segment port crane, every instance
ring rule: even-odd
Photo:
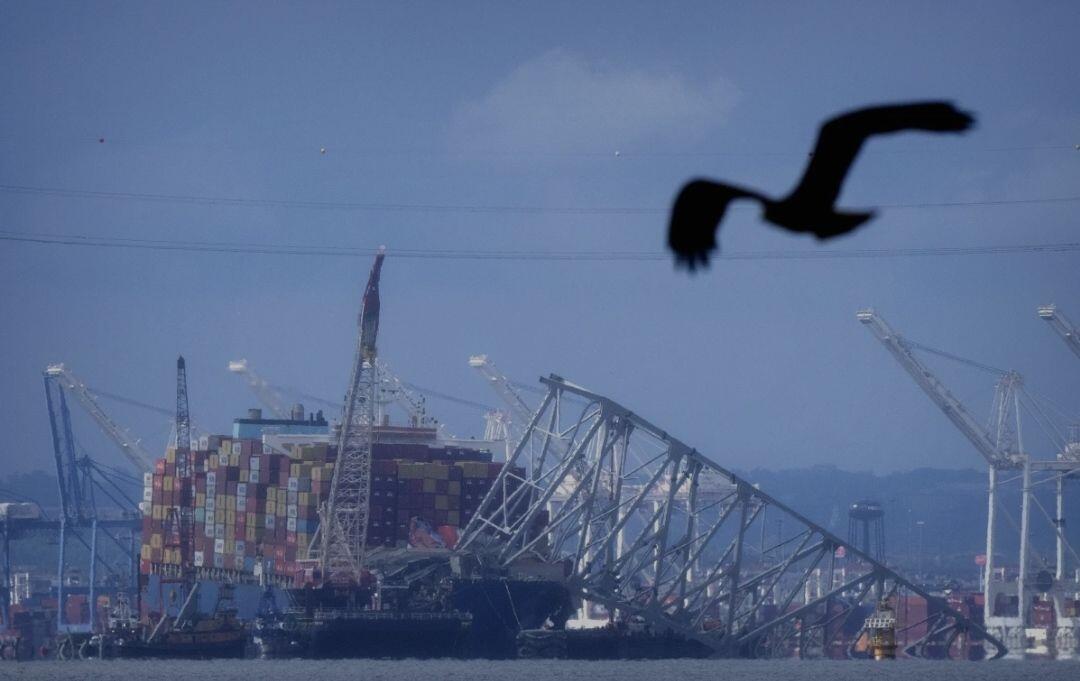
[[[1080,359],[1080,329],[1074,325],[1059,311],[1055,305],[1051,304],[1037,307],[1037,313],[1040,318],[1048,322],[1052,329],[1061,337],[1076,356]]]
[[[1024,385],[1022,376],[1016,372],[993,368],[922,345],[901,336],[873,309],[857,311],[856,317],[886,348],[929,397],[970,442],[989,464],[988,508],[983,586],[984,596],[984,621],[1002,636],[1014,657],[1022,657],[1024,648],[1024,629],[1028,622],[1027,600],[1034,581],[1030,572],[1031,517],[1033,505],[1047,514],[1033,497],[1033,472],[1050,474],[1057,481],[1057,518],[1049,518],[1054,527],[1057,559],[1054,579],[1063,584],[1066,549],[1072,550],[1064,532],[1064,480],[1079,467],[1060,455],[1058,461],[1034,461],[1022,450],[1020,414]],[[995,609],[999,589],[993,580],[998,501],[1002,472],[1020,470],[1021,496],[1019,571],[1016,583],[1017,612],[1013,614],[998,614]],[[916,348],[972,365],[998,375],[989,429],[980,424],[944,384],[914,353]],[[1060,594],[1055,594],[1059,625],[1057,643],[1060,656],[1073,656],[1077,648],[1080,618],[1064,616]],[[1034,403],[1023,405],[1042,424],[1046,417]]]
[[[260,375],[254,371],[246,359],[228,361],[227,367],[229,371],[238,375],[245,379],[250,388],[260,402],[272,412],[277,419],[290,419],[290,410],[283,396]]]
[[[65,622],[66,570],[68,566],[67,539],[72,536],[89,551],[88,600],[94,605],[98,565],[117,576],[114,567],[105,562],[98,553],[98,538],[102,533],[129,556],[130,590],[137,592],[136,538],[141,526],[137,504],[116,481],[123,478],[132,483],[141,482],[124,473],[101,465],[89,457],[77,455],[67,396],[72,393],[118,446],[130,463],[141,471],[145,454],[138,442],[103,411],[85,386],[63,364],[51,364],[43,373],[60,504],[59,518],[54,521],[43,518],[26,520],[13,527],[11,521],[4,522],[5,582],[10,592],[10,571],[7,567],[9,533],[19,530],[57,531],[59,548],[57,600],[61,604],[57,631],[67,636],[89,634],[95,625],[96,608],[91,606],[89,623]],[[119,518],[100,518],[97,503],[98,495],[114,503],[121,511]],[[127,545],[113,530],[128,529]]]
[[[564,565],[567,587],[580,599],[603,606],[614,617],[645,622],[656,631],[671,631],[701,643],[718,656],[768,657],[824,655],[834,644],[845,623],[868,604],[906,592],[925,597],[932,608],[925,636],[907,646],[910,655],[928,655],[948,648],[961,630],[984,640],[998,657],[1006,652],[1001,642],[940,598],[931,594],[616,401],[553,375],[540,380],[548,392],[525,426],[522,437],[466,527],[455,550],[475,556],[481,564],[497,570],[511,569],[516,560],[529,559]],[[785,535],[766,550],[781,558],[771,562],[751,560],[755,540],[764,524],[766,511],[784,520]],[[711,478],[727,481],[726,493],[713,497],[701,493]],[[548,446],[557,433],[552,424],[563,424],[566,447],[556,450]],[[566,500],[553,510],[548,503],[561,493]],[[534,450],[526,445],[533,438],[545,444]]]
[[[386,248],[380,248],[368,278],[358,319],[357,344],[342,416],[338,443],[338,458],[335,466],[328,500],[320,510],[319,529],[309,549],[309,556],[318,559],[324,583],[359,583],[361,579],[369,514],[372,451],[377,381],[375,361],[377,356],[376,343],[380,309],[379,282]]]
[[[529,421],[534,409],[523,399],[512,383],[485,354],[471,356],[468,361],[470,367],[474,368],[489,384],[500,398],[506,403],[510,410],[511,423],[525,424]]]
[[[76,398],[80,404],[100,428],[117,446],[122,454],[138,472],[143,473],[152,470],[154,458],[143,447],[140,440],[114,421],[101,407],[88,387],[63,363],[48,365],[45,371],[46,376]]]
[[[417,426],[429,425],[432,421],[426,414],[425,400],[395,374],[383,358],[376,358],[375,366],[377,374],[379,394],[378,407],[392,403],[397,404],[406,414],[409,421]],[[255,371],[247,359],[231,360],[227,366],[229,371],[242,377],[261,404],[265,407],[278,419],[295,418],[294,414],[281,390]],[[312,399],[321,404],[337,406],[330,401],[309,395],[302,395],[307,399]]]

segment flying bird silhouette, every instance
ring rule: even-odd
[[[870,107],[852,111],[836,117],[823,124],[809,162],[799,183],[788,196],[777,200],[750,189],[703,179],[692,180],[682,188],[673,206],[669,227],[668,242],[678,264],[691,270],[708,265],[710,254],[717,249],[716,235],[728,205],[736,199],[755,199],[763,205],[763,218],[780,227],[795,232],[808,232],[823,240],[850,232],[874,217],[874,212],[846,212],[837,210],[835,204],[847,174],[866,139],[872,136],[914,130],[941,133],[960,133],[970,128],[974,122],[972,115],[958,109],[950,102],[935,101]]]

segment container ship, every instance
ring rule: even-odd
[[[509,657],[515,653],[517,632],[564,620],[574,609],[558,574],[549,565],[524,566],[513,574],[486,574],[463,558],[451,559],[460,530],[472,517],[502,467],[485,443],[443,438],[435,427],[383,425],[374,427],[365,566],[371,571],[367,583],[345,589],[323,588],[317,562],[306,559],[319,525],[319,509],[329,494],[337,453],[331,426],[320,413],[288,419],[267,419],[256,409],[234,421],[231,436],[203,436],[192,451],[194,502],[191,565],[184,567],[171,518],[180,498],[174,450],[169,450],[144,479],[141,617],[150,622],[176,616],[182,606],[184,580],[194,578],[203,592],[201,607],[210,612],[223,585],[230,586],[239,619],[256,624],[257,653],[266,656],[466,656]]]

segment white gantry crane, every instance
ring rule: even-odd
[[[1024,629],[1028,621],[1028,598],[1033,580],[1030,570],[1030,522],[1033,499],[1032,470],[1057,478],[1057,519],[1050,519],[1056,531],[1057,563],[1054,578],[1058,582],[1051,591],[1058,613],[1057,649],[1059,657],[1072,657],[1078,649],[1077,635],[1080,619],[1065,616],[1059,587],[1064,585],[1065,548],[1071,551],[1060,519],[1064,517],[1063,480],[1077,469],[1075,461],[1033,461],[1022,449],[1020,418],[1023,379],[1016,371],[1003,371],[975,364],[980,368],[996,373],[999,377],[995,390],[994,404],[989,428],[982,426],[929,368],[914,355],[913,349],[918,348],[970,363],[975,363],[906,340],[896,332],[872,309],[857,311],[857,317],[886,348],[930,398],[970,441],[989,464],[988,510],[984,575],[984,620],[991,629],[1000,633],[1014,657],[1022,656],[1026,647]],[[1000,471],[1021,470],[1021,502],[1019,572],[1016,584],[1018,610],[1015,616],[997,616],[994,609],[998,588],[993,581],[995,536]],[[1033,405],[1025,405],[1030,412]]]
[[[378,376],[378,382],[380,398],[376,407],[381,411],[383,406],[393,403],[404,411],[411,425],[415,427],[424,427],[435,425],[432,419],[426,413],[426,401],[424,397],[418,394],[396,375],[383,358],[376,358],[375,365]],[[437,424],[437,429],[443,430],[442,424]]]
[[[531,419],[534,409],[524,400],[508,378],[497,368],[487,355],[482,354],[471,356],[468,361],[469,366],[477,370],[485,379],[510,409],[510,422],[518,424],[522,427]]]
[[[1080,328],[1072,325],[1066,317],[1057,309],[1054,304],[1040,306],[1037,309],[1038,316],[1048,322],[1054,331],[1059,335],[1078,358],[1080,358]]]
[[[114,442],[131,465],[141,474],[152,470],[154,458],[142,447],[140,439],[118,424],[101,408],[91,391],[87,388],[86,384],[79,379],[62,363],[48,365],[44,374],[62,382],[63,387],[74,396],[106,435]]]
[[[338,442],[338,456],[333,475],[329,497],[320,513],[320,525],[317,537],[313,538],[311,548],[317,551],[324,583],[359,583],[366,546],[377,384],[376,367],[376,341],[380,311],[379,280],[386,249],[379,249],[367,283],[359,316],[357,345],[344,406]]]
[[[262,377],[254,371],[246,359],[231,360],[227,366],[229,371],[243,377],[259,401],[273,413],[277,419],[290,419],[290,409],[282,395]]]

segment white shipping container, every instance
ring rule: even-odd
[[[238,496],[236,499],[236,512],[247,512],[246,503],[246,497]]]
[[[215,534],[215,528],[213,524],[205,524],[204,534],[206,538],[214,538]]]
[[[298,491],[299,487],[299,482],[298,478],[293,477],[289,477],[287,484],[287,490],[294,493]]]
[[[287,520],[287,525],[286,527],[287,531],[291,531],[295,532],[297,527],[297,518],[293,517],[289,517]]]
[[[143,501],[152,502],[153,496],[153,489],[144,489],[143,496]]]
[[[214,535],[216,540],[224,540],[225,533],[224,530],[225,529],[224,524],[215,524],[214,529]]]
[[[242,450],[241,441],[233,441],[232,444],[232,454],[238,456],[241,454]]]
[[[245,552],[245,542],[242,540],[237,540],[235,543],[235,552],[236,556],[242,558]]]
[[[218,463],[219,467],[227,467],[229,464],[229,457],[227,453],[220,453],[218,459]]]
[[[216,472],[212,471],[206,474],[206,482],[208,487],[216,485]]]
[[[294,520],[297,516],[297,504],[289,504],[287,507],[287,517]]]
[[[260,471],[260,460],[258,456],[251,456],[249,463],[249,469],[252,471]]]
[[[215,497],[208,492],[205,501],[204,506],[208,513],[213,513],[216,509],[216,504]]]
[[[215,539],[214,550],[216,554],[224,554],[224,539]]]
[[[246,497],[247,493],[247,483],[237,483],[236,496],[240,498]]]
[[[152,488],[153,478],[153,472],[146,472],[143,477],[144,483],[144,487]]]
[[[265,528],[269,530],[275,529],[275,515],[265,515]]]

